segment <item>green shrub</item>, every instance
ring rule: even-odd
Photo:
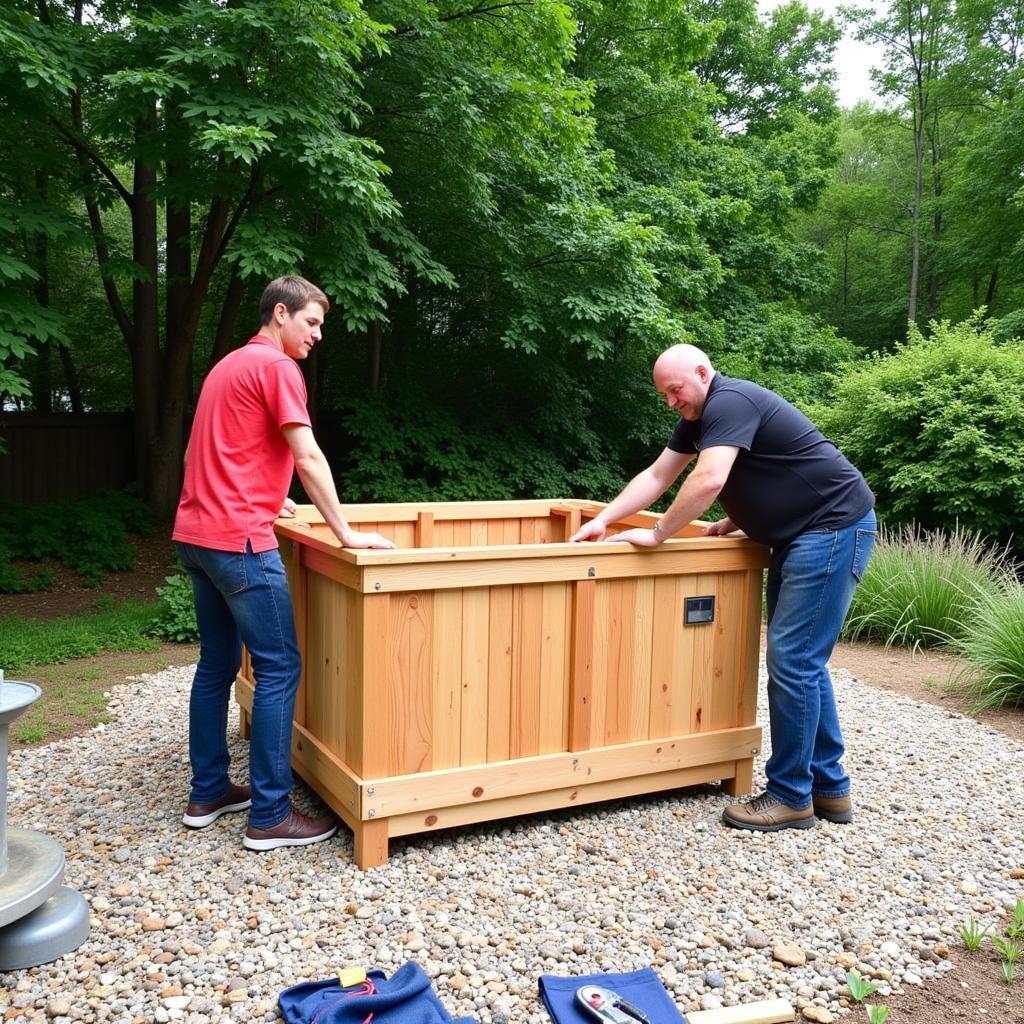
[[[933,646],[962,638],[971,632],[973,612],[980,595],[998,595],[1006,563],[1003,554],[984,542],[979,535],[962,530],[921,532],[910,526],[893,531],[882,528],[866,573],[855,593],[843,634],[850,639],[863,638],[898,646]]]
[[[932,335],[926,338],[911,325],[908,343],[889,355],[875,357],[845,370],[829,403],[810,407],[809,415],[864,474],[875,493],[882,519],[889,524],[916,523],[927,529],[960,527],[1007,541],[1024,520],[1024,342],[995,343],[989,328],[973,320],[954,326],[944,322],[931,324]],[[1023,534],[1014,540],[1024,550]]]
[[[35,562],[50,558],[62,561],[76,571],[87,585],[97,585],[107,572],[129,570],[135,565],[137,553],[128,533],[148,535],[153,531],[151,512],[142,501],[125,493],[105,491],[85,499],[48,502],[27,508],[12,502],[0,502],[0,592],[17,593],[48,588],[53,574],[46,570],[34,572],[15,566],[14,562]]]
[[[191,581],[187,575],[178,574],[166,577],[166,586],[158,587],[156,592],[161,599],[150,630],[150,635],[173,642],[185,643],[194,642],[199,638]]]
[[[975,712],[1005,705],[1024,706],[1024,584],[1008,578],[1000,592],[980,591],[975,595],[970,611],[970,627],[957,642],[957,650],[969,665],[965,690],[976,698]]]
[[[0,618],[0,665],[13,671],[29,666],[49,664],[92,655],[107,651],[144,651],[156,649],[157,641],[145,634],[153,621],[154,603],[128,601],[117,605],[110,597],[98,601],[94,611],[82,615],[45,621],[14,615]]]

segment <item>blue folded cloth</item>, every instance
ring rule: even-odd
[[[279,1004],[285,1024],[362,1024],[371,1012],[373,1024],[479,1024],[473,1017],[453,1019],[444,1008],[431,986],[430,980],[417,963],[409,962],[398,969],[389,980],[382,971],[369,971],[367,975],[376,989],[376,993],[353,995],[354,989],[342,989],[337,978],[327,981],[301,983],[284,990],[279,997]]]
[[[606,973],[574,977],[542,975],[539,980],[540,995],[555,1024],[597,1024],[596,1019],[580,1007],[576,1001],[576,990],[585,985],[597,985],[611,990],[644,1012],[653,1024],[685,1024],[685,1019],[672,1001],[654,970],[649,967],[630,973]]]

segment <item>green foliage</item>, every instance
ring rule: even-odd
[[[127,493],[104,491],[85,499],[56,501],[37,505],[29,509],[11,502],[0,503],[0,535],[4,540],[0,547],[0,592],[15,593],[44,589],[52,582],[52,573],[48,570],[27,573],[14,565],[14,561],[38,562],[47,559],[58,559],[73,568],[88,586],[98,584],[106,572],[130,570],[136,562],[137,553],[128,533],[150,535],[153,529],[151,513],[145,504]]]
[[[867,1005],[866,1010],[869,1024],[884,1024],[888,1018],[890,1013],[890,1008],[883,1005]]]
[[[184,573],[166,577],[166,585],[155,589],[160,599],[149,633],[151,635],[170,642],[187,643],[198,641],[199,637],[191,580]]]
[[[922,532],[912,527],[880,531],[868,568],[854,595],[843,633],[850,639],[862,638],[902,646],[934,646],[968,638],[975,628],[974,610],[982,595],[1000,596],[1005,563],[1001,553],[985,543],[979,535],[960,530]]]
[[[1024,585],[1009,576],[998,591],[984,589],[973,592],[969,612],[969,628],[963,631],[956,644],[957,651],[968,663],[966,691],[976,699],[973,712],[1005,706],[1024,706]]]
[[[996,344],[988,327],[974,319],[960,324],[934,323],[929,339],[912,327],[908,342],[893,353],[851,366],[836,383],[832,401],[812,406],[810,416],[864,474],[875,493],[883,519],[890,524],[915,522],[926,528],[949,528],[956,523],[964,530],[1007,540],[1024,519],[1024,344],[1018,341]]]
[[[1000,960],[1000,967],[1004,982],[1008,985],[1013,983],[1015,976],[1016,963],[1008,960]]]
[[[1011,964],[1015,964],[1019,958],[1020,954],[1020,948],[1014,940],[997,936],[993,936],[991,940],[996,949],[998,955],[1000,959]]]
[[[969,952],[974,952],[979,948],[983,940],[990,932],[990,928],[981,928],[979,923],[972,914],[966,923],[960,925],[960,935],[965,948]]]
[[[1006,926],[1005,932],[1008,937],[1015,940],[1024,936],[1024,899],[1016,899],[1010,923]]]
[[[859,1003],[879,989],[879,984],[865,979],[857,970],[851,970],[846,972],[847,987],[854,1002]]]
[[[155,649],[157,641],[145,635],[153,619],[154,604],[128,601],[118,604],[109,598],[99,600],[94,611],[83,615],[44,621],[13,615],[0,619],[0,663],[12,671],[33,665],[43,665],[96,654],[106,651],[146,651]]]

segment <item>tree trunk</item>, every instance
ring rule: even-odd
[[[36,372],[33,379],[33,405],[37,412],[50,413],[53,407],[52,396],[52,344],[47,341],[38,345]],[[37,231],[35,238],[35,269],[39,276],[34,289],[36,301],[41,308],[50,308],[48,261],[48,237],[44,231]],[[39,202],[45,202],[47,181],[45,172],[37,169],[35,175],[36,193]]]
[[[995,300],[998,280],[999,268],[998,264],[993,267],[990,275],[985,297],[986,316],[990,316],[993,311],[993,307]]]
[[[368,337],[370,360],[370,369],[368,389],[371,394],[377,394],[381,388],[381,373],[383,338],[382,324],[376,319],[369,324]]]
[[[233,272],[223,301],[214,344],[210,356],[207,372],[229,352],[233,346],[235,327],[237,316],[246,286],[235,268]]]
[[[72,412],[79,413],[84,412],[80,383],[77,370],[69,350],[66,346],[59,346],[59,354],[63,370],[64,382],[68,392]]]

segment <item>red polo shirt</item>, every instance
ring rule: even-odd
[[[289,424],[310,425],[304,379],[298,365],[270,339],[257,335],[241,348],[227,355],[212,368],[202,387],[192,427],[184,483],[172,534],[174,540],[219,550],[244,552],[248,541],[256,553],[277,548],[273,527],[290,485],[295,462],[281,428]]]

